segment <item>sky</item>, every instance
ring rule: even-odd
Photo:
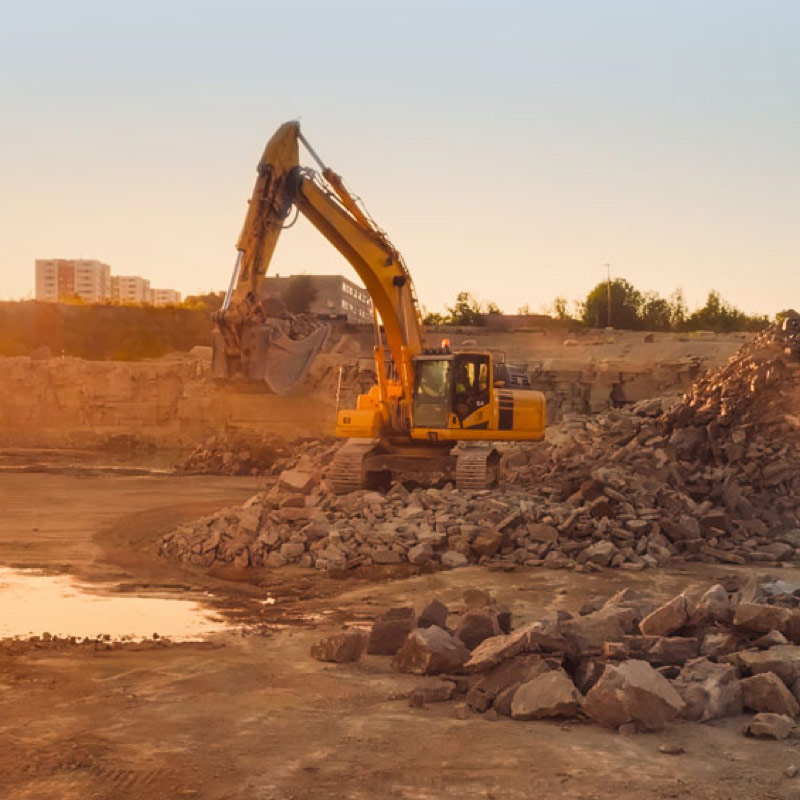
[[[226,288],[259,157],[267,138],[286,119],[300,119],[303,131],[327,164],[341,174],[405,257],[424,308],[439,310],[464,289],[513,313],[522,305],[541,311],[557,296],[581,299],[607,272],[664,295],[682,287],[691,306],[700,305],[711,288],[744,311],[770,314],[800,302],[800,2],[777,0],[346,0],[276,2],[244,0],[0,0],[0,299],[32,297],[35,259],[86,257],[110,263],[115,274],[141,274],[157,286],[193,293]],[[269,273],[355,273],[313,228],[302,220],[283,235]]]

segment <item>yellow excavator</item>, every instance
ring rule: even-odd
[[[500,455],[492,443],[498,441],[541,441],[545,435],[546,410],[542,392],[517,387],[510,367],[491,353],[477,350],[453,351],[445,340],[439,347],[428,347],[411,278],[400,254],[335,172],[325,166],[301,132],[298,121],[283,124],[268,142],[258,166],[258,175],[238,245],[238,258],[222,310],[215,315],[213,374],[221,378],[239,377],[263,382],[271,392],[287,393],[299,387],[311,363],[327,337],[327,327],[309,317],[296,318],[259,297],[259,290],[279,237],[293,211],[302,214],[351,264],[369,293],[374,307],[376,384],[358,398],[355,408],[338,411],[335,435],[351,440],[338,451],[327,477],[337,493],[386,485],[393,475],[411,473],[454,475],[458,488],[480,490],[495,482]],[[300,142],[319,166],[319,171],[299,165]]]

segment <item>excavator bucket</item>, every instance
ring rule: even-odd
[[[232,359],[226,354],[225,338],[218,328],[213,335],[212,375],[220,379],[238,378],[262,384],[271,393],[285,395],[298,388],[305,378],[316,356],[326,341],[329,331],[328,325],[319,325],[306,336],[295,339],[289,337],[277,326],[269,324],[249,324],[242,327],[236,358]]]
[[[243,348],[248,354],[245,372],[247,379],[263,382],[271,392],[281,395],[289,394],[303,382],[314,359],[324,344],[329,331],[328,326],[321,326],[302,339],[292,339],[280,331],[270,330],[268,326],[260,326],[249,331],[249,341],[243,341]]]

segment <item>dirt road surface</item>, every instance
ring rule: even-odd
[[[231,630],[198,644],[148,645],[110,649],[45,643],[0,645],[0,797],[10,800],[176,800],[299,800],[325,798],[432,800],[441,798],[513,800],[538,796],[582,800],[673,798],[727,800],[800,798],[800,778],[786,778],[784,770],[800,762],[797,741],[767,742],[743,738],[739,719],[713,724],[680,723],[664,733],[623,737],[591,725],[456,718],[451,703],[416,710],[400,697],[417,679],[391,672],[386,659],[369,656],[358,665],[326,665],[308,658],[310,644],[345,621],[367,623],[382,608],[434,596],[456,602],[467,585],[485,586],[511,607],[519,624],[549,606],[575,610],[589,597],[636,583],[665,596],[688,585],[706,585],[725,568],[583,575],[539,570],[492,574],[479,567],[420,575],[382,571],[339,580],[285,569],[246,584],[238,573],[207,575],[164,562],[155,557],[155,541],[178,522],[244,499],[258,487],[256,479],[87,476],[0,474],[0,564],[72,574],[97,586],[97,592],[192,597],[228,614]],[[683,746],[685,754],[668,756],[658,750],[664,742]],[[800,571],[784,569],[781,577],[800,579]]]

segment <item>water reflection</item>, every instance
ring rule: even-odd
[[[51,576],[32,571],[0,567],[0,638],[25,637],[47,633],[60,637],[93,638],[104,634],[116,640],[151,638],[154,634],[177,641],[197,640],[226,629],[226,622],[197,603],[189,600],[101,594],[65,575]]]

